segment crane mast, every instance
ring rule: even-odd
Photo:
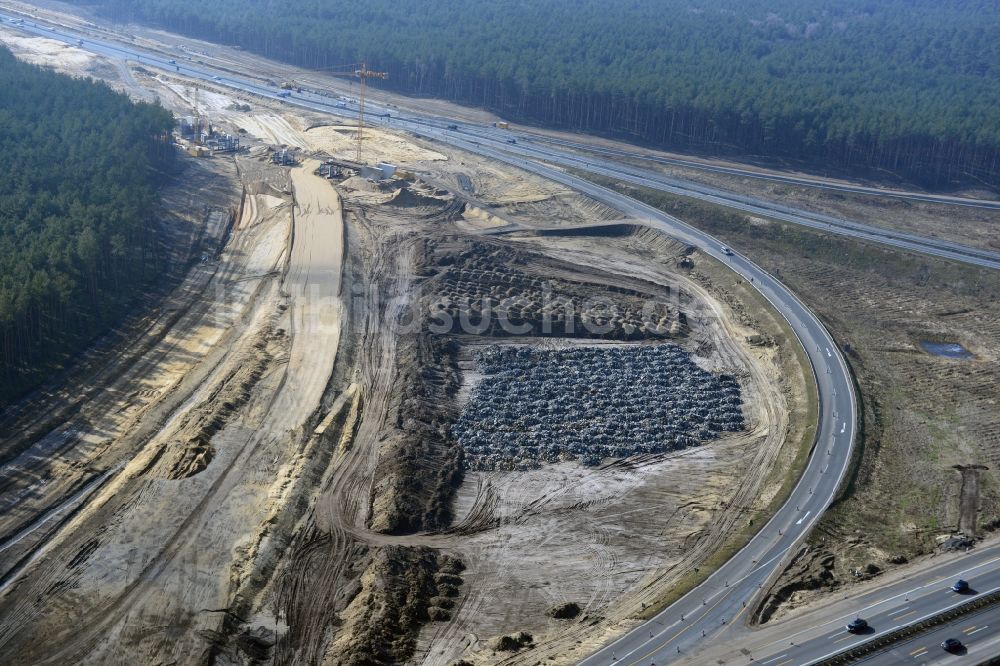
[[[362,150],[367,84],[368,79],[379,79],[384,80],[388,78],[388,72],[369,70],[366,63],[362,62],[361,64],[318,69],[313,71],[328,73],[333,76],[343,76],[359,78],[360,83],[359,106],[358,122],[356,138],[357,143],[356,152],[356,162],[362,164]]]
[[[362,63],[359,69],[355,70],[355,74],[360,80],[359,108],[357,138],[356,160],[360,165],[362,162],[362,147],[367,79],[387,79],[388,73],[384,72],[369,70],[366,63]]]

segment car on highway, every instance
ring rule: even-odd
[[[869,626],[866,620],[862,618],[858,617],[846,625],[846,630],[851,633],[858,633],[862,632],[868,628]]]
[[[957,639],[953,638],[949,638],[941,643],[941,648],[948,652],[954,653],[960,651],[964,647],[962,643]]]
[[[969,583],[963,579],[959,579],[953,584],[951,588],[953,592],[960,593],[967,593],[970,589]]]
[[[734,252],[729,248],[726,246],[722,246],[721,249],[722,253],[727,256],[734,256]]]
[[[510,138],[505,141],[509,144],[515,144],[517,143],[516,139],[512,138]]]
[[[458,126],[455,124],[451,124],[447,126],[447,129],[450,130],[454,131],[458,129]]]

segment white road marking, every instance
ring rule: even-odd
[[[963,600],[945,607],[931,612],[923,616],[912,621],[907,625],[912,625],[962,605],[967,602]],[[834,651],[808,662],[809,666],[820,663],[844,650],[844,648],[839,648]],[[868,639],[870,640],[891,633],[902,626],[896,627],[881,632],[877,632]],[[980,594],[991,594],[996,591],[1000,590],[1000,587],[984,591]]]
[[[821,622],[800,630],[764,645],[764,649],[769,648],[805,633],[829,625],[837,625],[854,617],[859,614],[863,614],[885,604],[892,602],[898,599],[932,587],[934,583],[927,583],[880,600],[873,602],[859,610],[837,617],[832,620]],[[996,562],[1000,561],[1000,557],[995,557],[958,572],[954,575],[963,575],[990,565]],[[832,639],[840,633],[839,631],[828,638]]]
[[[826,348],[826,352],[828,357],[832,357],[832,355],[829,348]]]
[[[808,516],[811,512],[811,510],[809,510],[796,522],[796,526],[802,523]]]
[[[766,661],[760,662],[762,664],[767,664],[784,658],[788,656],[787,652],[786,654],[783,654],[773,658]]]
[[[971,635],[988,628],[988,624],[978,628],[972,631],[968,632],[967,636],[968,635]]]
[[[842,428],[840,432],[842,434],[844,434],[846,430],[846,421],[843,425],[842,423]]]

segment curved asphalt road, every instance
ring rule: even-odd
[[[574,153],[548,148],[537,142],[509,143],[514,136],[527,137],[502,130],[430,116],[420,116],[388,118],[388,109],[371,101],[369,118],[434,138],[450,144],[500,149],[507,153],[586,171],[666,192],[690,197],[759,215],[767,216],[826,232],[940,257],[981,267],[1000,270],[1000,252],[888,229],[778,204],[680,179],[649,173],[630,165],[618,164],[611,166],[592,162]],[[170,57],[132,46],[79,34],[59,27],[49,27],[30,19],[16,26],[23,31],[69,43],[83,39],[85,49],[114,58],[127,58],[137,62],[255,94],[275,98],[281,91],[255,80],[229,72],[220,72],[183,58],[172,63]],[[286,103],[347,118],[357,118],[353,108],[338,107],[337,102],[327,95],[305,91],[288,93]],[[1000,202],[962,199],[912,193],[885,193],[877,189],[845,186],[850,191],[933,201],[939,203],[969,205],[985,208],[1000,208]],[[0,13],[0,20],[11,23],[14,16]]]
[[[824,603],[788,618],[769,623],[754,630],[744,626],[734,627],[724,641],[707,647],[694,658],[685,662],[738,664],[747,662],[752,655],[756,663],[771,666],[784,666],[812,664],[824,658],[861,644],[878,636],[937,614],[944,610],[1000,588],[1000,541],[964,553],[941,553],[923,563],[888,574],[884,583],[877,579],[843,596],[833,593],[824,598]],[[929,659],[938,653],[932,648],[942,641],[919,636],[914,639],[902,642],[883,654],[870,656],[864,663],[890,664],[906,662],[921,645],[928,647]],[[973,622],[968,618],[963,618],[949,630],[957,638],[982,644],[984,640],[1000,637],[1000,622]],[[844,626],[857,616],[866,619],[870,626],[870,632],[858,635],[848,633]],[[968,594],[956,594],[950,587],[957,578],[967,579],[972,589]],[[901,654],[905,654],[907,659],[894,659]],[[973,624],[977,625],[968,632],[963,631]],[[904,651],[904,645],[914,644]]]
[[[809,310],[779,282],[743,256],[726,257],[715,239],[654,208],[559,171],[481,148],[480,154],[519,166],[579,190],[600,201],[698,248],[728,265],[752,282],[787,320],[806,351],[818,382],[820,403],[819,420],[815,447],[803,475],[790,497],[748,545],[708,578],[704,583],[651,620],[582,662],[587,665],[608,664],[663,664],[712,641],[751,606],[758,591],[831,502],[846,471],[854,443],[857,420],[853,384],[842,357],[828,332]]]
[[[799,176],[792,176],[745,168],[729,167],[647,153],[611,148],[559,138],[531,131],[519,130],[535,141],[562,146],[575,150],[586,151],[593,153],[687,168],[703,171],[809,187],[814,188],[932,203],[978,208],[1000,210],[1000,201],[967,198],[963,197],[878,188],[834,182]]]
[[[689,197],[758,215],[770,217],[810,228],[867,241],[940,257],[991,269],[1000,269],[1000,252],[968,246],[957,243],[864,224],[819,213],[799,209],[684,181],[642,172],[635,168],[616,164],[610,167],[572,156],[546,153],[537,156],[538,151],[517,144],[507,146],[505,151],[534,157],[563,166],[574,168],[660,191]]]
[[[787,501],[748,545],[693,591],[651,620],[585,660],[583,664],[662,664],[709,644],[741,618],[763,584],[831,502],[847,467],[855,438],[856,418],[854,390],[846,366],[829,333],[808,309],[779,282],[743,256],[726,256],[715,239],[656,209],[556,169],[510,153],[513,146],[487,134],[471,140],[454,131],[434,126],[426,120],[414,121],[393,119],[393,125],[406,127],[477,154],[511,164],[574,188],[651,226],[656,227],[726,263],[751,282],[783,314],[802,343],[815,372],[820,398],[817,440],[804,474]],[[279,91],[228,73],[218,75],[206,67],[195,67],[185,60],[172,65],[166,57],[82,35],[86,49],[116,58],[125,57],[160,69],[177,69],[186,76],[213,80],[218,84],[273,98]],[[305,92],[286,101],[292,104],[351,118],[351,111],[337,109],[327,97]],[[33,24],[30,20],[20,28],[28,32],[74,44],[82,36]],[[992,260],[963,255],[966,262],[983,264]],[[577,156],[559,156],[575,167],[581,159]],[[946,244],[927,240],[947,253]],[[483,145],[483,140],[496,144],[496,148]]]

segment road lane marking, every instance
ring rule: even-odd
[[[927,649],[925,646],[911,652],[910,655],[915,658],[922,656],[927,653]]]
[[[781,659],[783,659],[788,656],[788,653],[785,653],[778,656],[768,660],[759,663],[763,664],[761,665],[770,663]]]
[[[966,635],[972,635],[988,628],[988,625],[984,625],[984,626],[977,628],[972,631],[968,631]]]
[[[784,661],[777,664],[774,666],[784,666],[791,663],[794,660],[790,659],[785,661]]]
[[[829,349],[827,349],[827,352],[829,356],[830,351],[829,353]],[[800,519],[799,523],[803,522]],[[807,514],[808,516],[808,513]]]
[[[901,615],[895,616],[890,616],[890,619],[894,620],[898,620],[907,617],[916,613],[918,611],[914,610],[912,610],[908,612]]]
[[[737,612],[735,616],[732,619],[731,624],[735,624],[739,617],[750,607],[744,604],[741,610]]]
[[[826,348],[826,352],[828,357],[832,357],[832,355],[829,348]]]
[[[840,434],[844,434],[846,430],[846,421],[842,426],[840,433]]]
[[[630,662],[629,666],[633,666],[643,662],[658,651],[665,647],[693,626],[698,623],[711,613],[711,611],[723,601],[732,592],[734,588],[729,588],[729,590],[723,595],[697,619],[688,624],[661,645],[639,658],[639,660]]]
[[[835,643],[843,642],[844,641],[854,639],[859,637],[852,635],[848,635],[833,641]]]
[[[784,637],[762,646],[764,648],[770,647],[776,644],[810,631],[835,623],[838,624],[843,621],[855,617],[858,613],[852,612],[830,621],[821,622]],[[894,595],[871,603],[860,610],[860,614],[884,604],[932,586],[934,583],[928,583]],[[956,575],[963,575],[999,561],[1000,561],[1000,555],[975,565],[967,569],[957,572]]]
[[[641,663],[661,649],[664,648],[694,625],[702,620],[736,588],[734,587],[758,571],[767,567],[776,560],[782,557],[789,551],[791,547],[786,547],[765,562],[758,564],[756,568],[734,582],[734,586],[720,590],[708,598],[712,599],[717,595],[721,595],[719,599],[699,617],[672,636],[668,640],[644,655],[639,660],[630,662],[627,666],[635,666]],[[662,635],[646,641],[646,642],[622,656],[631,660],[633,654],[655,640],[662,640]],[[681,622],[675,622],[671,627],[675,626]]]
[[[811,511],[811,509],[804,514],[802,518],[799,519],[796,523],[796,525],[799,525],[810,515]]]
[[[961,605],[966,602],[963,600],[948,606],[944,608],[938,609],[919,618],[910,623],[911,624],[939,615]],[[838,647],[835,651],[808,662],[808,664],[816,664],[821,663],[827,659],[843,651],[843,648]],[[873,634],[868,639],[872,639],[889,634],[898,627]],[[984,595],[1000,591],[1000,587],[995,587],[989,590],[979,593]]]

